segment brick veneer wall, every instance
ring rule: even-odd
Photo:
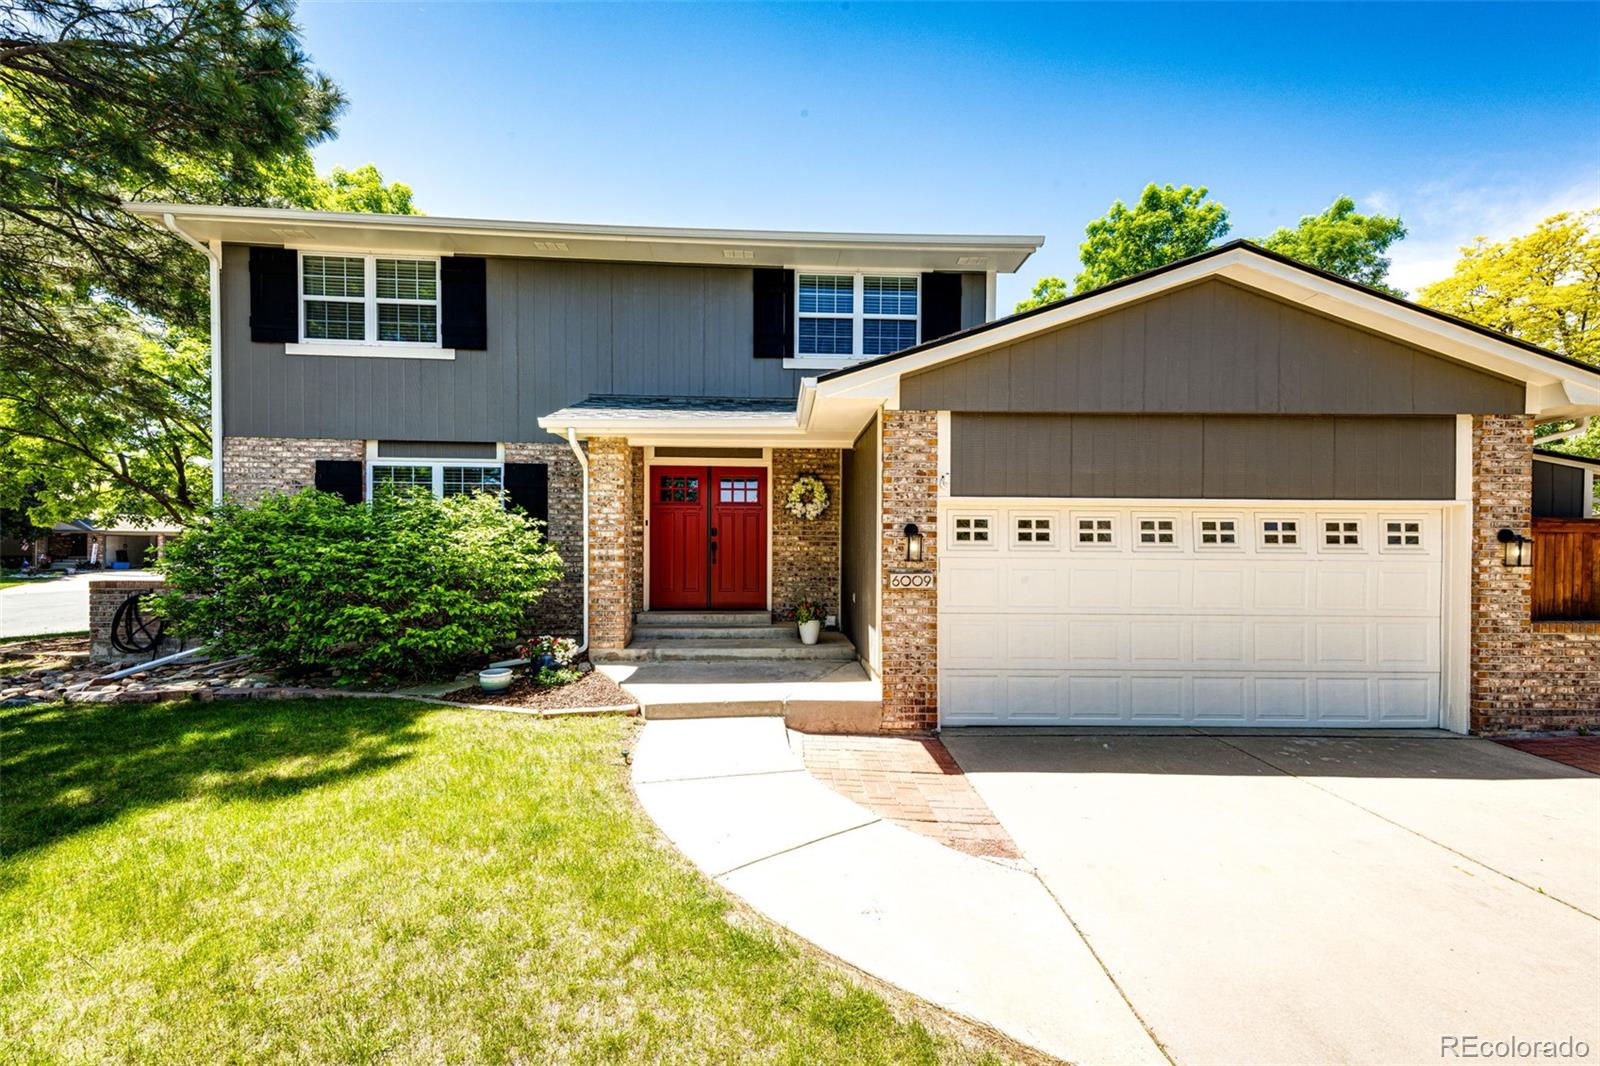
[[[228,436],[223,441],[223,485],[225,494],[241,502],[248,502],[270,492],[292,493],[313,485],[315,480],[315,465],[318,460],[364,460],[366,448],[365,441],[320,438],[255,437]]]
[[[632,467],[632,486],[630,520],[629,563],[631,570],[631,609],[635,612],[643,610],[645,602],[644,589],[645,566],[644,553],[646,522],[646,504],[648,485],[644,450],[641,446],[630,449],[630,463]]]
[[[590,644],[595,649],[618,649],[626,646],[632,634],[634,583],[633,550],[630,543],[633,526],[634,482],[634,459],[624,438],[593,438],[588,443],[590,494],[590,596]]]
[[[116,611],[131,593],[156,591],[164,587],[165,581],[156,575],[91,578],[89,582],[88,618],[91,644],[91,658],[95,660],[110,660],[129,657],[113,648],[111,642],[112,624]],[[182,645],[167,641],[156,654],[168,654],[182,649]]]
[[[582,469],[566,443],[507,442],[504,446],[504,461],[516,463],[545,463],[548,469],[548,517],[546,534],[560,552],[564,565],[564,579],[549,589],[533,611],[535,627],[547,633],[578,637],[582,622],[583,536]]]
[[[882,429],[882,555],[884,563],[881,586],[883,730],[904,733],[937,728],[937,596],[932,590],[889,590],[887,570],[936,570],[938,547],[937,504],[937,415],[930,411],[884,411]],[[921,563],[906,562],[905,524],[916,523],[924,538],[924,557]]]
[[[1471,730],[1487,734],[1600,727],[1600,624],[1536,623],[1531,620],[1532,569],[1505,567],[1497,531],[1507,527],[1527,536],[1531,525],[1533,418],[1484,415],[1473,420],[1473,496],[1471,626]]]
[[[791,610],[798,602],[809,599],[823,604],[830,615],[840,613],[840,584],[841,452],[837,449],[773,449],[771,470],[772,530],[771,540],[772,606],[777,613]],[[787,495],[795,480],[803,474],[819,477],[829,496],[829,506],[819,517],[809,521],[795,517],[787,510]]]

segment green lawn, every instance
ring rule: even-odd
[[[621,756],[633,733],[627,718],[539,720],[391,700],[43,706],[0,709],[0,1061],[293,1062],[925,1062],[986,1060],[995,1049],[902,996],[878,992],[723,897],[660,839],[632,801]]]
[[[33,585],[46,583],[62,576],[59,572],[37,577],[23,577],[13,571],[0,571],[0,589],[23,585]]]

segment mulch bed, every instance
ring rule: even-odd
[[[442,698],[459,703],[522,707],[546,711],[576,708],[634,706],[637,702],[615,682],[596,669],[581,676],[578,681],[564,686],[542,687],[535,684],[531,675],[519,672],[508,690],[491,693],[482,691],[475,685],[452,693]]]

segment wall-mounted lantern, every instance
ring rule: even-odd
[[[1508,567],[1531,567],[1532,557],[1532,541],[1508,528],[1502,528],[1496,536],[1503,548],[1503,564]]]
[[[919,562],[923,560],[923,536],[915,523],[907,523],[903,529],[906,539],[906,561],[911,562]]]

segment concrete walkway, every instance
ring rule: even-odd
[[[57,578],[35,584],[19,585],[0,590],[0,638],[28,635],[83,631],[88,630],[89,580],[99,574],[84,573]]]
[[[772,716],[787,719],[791,726],[818,731],[876,732],[881,718],[881,684],[868,676],[859,663],[810,660],[751,660],[742,662],[692,662],[602,663],[596,667],[623,687],[639,703],[646,719],[719,718],[742,716]]]
[[[647,721],[633,756],[633,779],[641,803],[667,836],[705,873],[773,919],[837,957],[889,983],[1054,1055],[1073,1062],[1161,1064],[1167,1061],[1049,892],[1032,873],[961,854],[892,824],[834,793],[807,773],[780,718],[756,717]]]

